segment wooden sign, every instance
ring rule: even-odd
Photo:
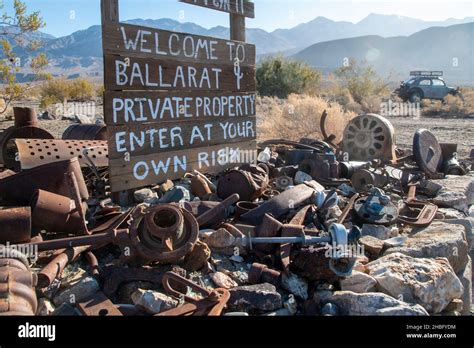
[[[255,18],[254,3],[250,2],[246,0],[178,0],[181,2],[195,5],[212,9],[233,14],[242,16],[250,18]]]
[[[157,184],[170,179],[178,179],[195,169],[207,173],[213,174],[244,163],[256,162],[256,144],[257,126],[256,117],[255,46],[242,42],[174,32],[120,23],[117,17],[118,9],[118,0],[102,0],[103,16],[104,78],[104,113],[107,126],[110,166],[110,180],[112,192],[117,192]],[[254,7],[248,3],[242,7],[239,1],[191,1],[190,3],[233,13],[240,10],[239,17]],[[107,8],[114,13],[107,16]]]

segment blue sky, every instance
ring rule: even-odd
[[[391,14],[399,15],[427,20],[444,20],[448,18],[463,18],[469,16],[474,16],[474,0],[303,0],[255,0],[256,6],[256,19],[248,19],[247,26],[260,28],[269,31],[279,28],[289,28],[311,20],[318,16],[322,16],[335,20],[358,22],[370,13]],[[100,0],[25,0],[30,10],[40,10],[48,26],[41,31],[60,37],[100,23]],[[228,26],[229,20],[227,14],[181,3],[176,0],[120,0],[121,20],[140,18],[148,19],[171,18],[176,20],[193,22],[207,28],[219,25]],[[8,7],[14,0],[3,0]]]

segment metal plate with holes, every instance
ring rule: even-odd
[[[87,301],[82,303],[78,304],[78,308],[84,316],[122,316],[122,314],[112,302],[101,292],[97,292],[94,297]]]
[[[374,114],[366,114],[354,118],[347,126],[344,132],[343,145],[343,151],[349,154],[349,161],[368,161],[376,159],[391,161],[396,160],[395,147],[395,133],[392,124],[386,119],[381,116]]]
[[[424,129],[420,129],[415,132],[413,146],[413,150],[416,161],[421,170],[423,170],[426,174],[431,175],[435,175],[441,170],[443,162],[442,149],[436,138],[429,130]]]
[[[9,141],[8,148],[8,157],[6,162],[7,168],[23,169],[21,170],[31,169],[46,164],[68,160],[77,157],[82,168],[86,167],[90,164],[85,155],[85,151],[87,151],[87,156],[96,167],[107,167],[109,163],[107,141],[59,140],[17,139]]]

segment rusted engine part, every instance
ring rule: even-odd
[[[5,160],[5,165],[9,168],[13,168],[17,170],[23,170],[35,168],[42,165],[66,160],[78,157],[81,167],[89,167],[91,164],[96,167],[108,167],[109,163],[107,141],[59,140],[15,139],[10,141],[7,145],[7,153],[9,154]]]
[[[73,172],[77,182],[78,190],[82,201],[89,199],[89,194],[83,178],[80,165],[77,158],[71,160],[48,164],[29,170],[24,171],[15,175],[0,180],[0,204],[7,205],[19,205],[28,206],[34,194],[39,190],[43,190],[74,199],[71,195],[70,181],[65,174]]]
[[[438,211],[438,206],[431,203],[425,202],[420,201],[416,199],[416,186],[412,185],[409,190],[409,193],[408,197],[399,213],[398,221],[402,223],[410,225],[423,227],[424,226],[429,226],[435,218]]]
[[[233,205],[237,203],[240,199],[239,194],[234,193],[218,204],[211,209],[202,214],[198,216],[197,221],[200,228],[208,227],[222,222],[222,216],[227,216],[227,210]]]
[[[191,193],[195,196],[200,198],[201,199],[205,199],[209,197],[212,193],[212,191],[207,181],[200,176],[196,175],[195,175],[191,177]]]
[[[436,137],[428,130],[424,129],[420,129],[416,131],[413,142],[413,150],[415,159],[420,169],[424,172],[429,176],[434,176],[439,173],[442,169],[443,163],[443,155],[441,147]]]
[[[286,176],[280,176],[271,181],[273,182],[272,183],[275,188],[280,191],[284,191],[290,187],[295,185],[292,177]]]
[[[373,187],[380,188],[382,189],[391,184],[395,190],[403,190],[403,188],[407,186],[416,179],[416,175],[410,171],[389,166],[385,166],[377,169],[361,169],[355,172],[351,179],[352,186],[359,192],[366,192]]]
[[[161,313],[155,316],[220,316],[230,298],[230,292],[226,289],[220,288],[210,291],[175,273],[171,272],[167,272],[163,278],[163,286],[167,293],[178,299],[183,300],[187,303],[177,308],[167,311]],[[192,289],[196,293],[200,294],[203,298],[197,298],[191,297],[186,294],[175,289],[171,284],[171,283],[185,286]]]
[[[0,207],[0,244],[4,244],[9,243],[9,244],[28,243],[31,239],[31,229],[32,225],[31,218],[31,207],[24,207],[4,208]]]
[[[124,316],[103,292],[97,292],[92,298],[84,302],[78,304],[77,307],[81,313],[85,316],[101,317],[118,316]]]
[[[243,201],[236,203],[235,212],[235,217],[234,215],[235,220],[237,220],[244,214],[251,211],[252,210],[257,208],[260,206],[257,204],[252,202],[248,202]]]
[[[269,268],[265,265],[257,263],[253,263],[249,272],[248,280],[250,284],[257,284],[268,283],[272,284],[276,286],[280,286],[281,280],[281,272]]]
[[[198,222],[191,213],[183,209],[180,209],[172,205],[164,205],[148,208],[142,204],[136,208],[132,215],[132,222],[130,228],[130,237],[132,245],[138,256],[148,262],[174,263],[182,261],[193,249],[199,237],[199,227]]]
[[[84,246],[82,247],[68,248],[62,253],[58,255],[41,270],[38,274],[38,284],[37,284],[39,288],[47,288],[52,284],[54,280],[61,276],[62,273],[67,265],[75,260],[84,252],[89,249],[89,246]]]
[[[86,222],[84,218],[87,207],[87,203],[78,202],[67,197],[41,190],[38,190],[33,197],[31,202],[32,210],[32,217],[33,227],[40,230],[44,230],[48,232],[58,232],[76,235],[85,235],[90,234],[87,227]]]
[[[322,115],[320,123],[320,128],[325,142],[336,148],[338,148],[343,139],[345,129],[347,125],[348,121],[344,115],[339,113],[329,115],[325,109]]]
[[[14,127],[16,128],[27,127],[37,127],[39,124],[37,116],[35,111],[33,108],[21,107],[15,107],[13,108],[14,116]]]
[[[350,183],[347,179],[342,178],[341,172],[341,168],[340,164],[337,160],[335,155],[331,154],[315,154],[311,158],[304,161],[300,163],[299,168],[302,171],[308,174],[315,180],[329,186],[334,185],[338,186],[344,183]]]
[[[219,180],[217,186],[217,193],[220,199],[225,199],[235,193],[239,194],[240,199],[244,201],[253,201],[260,197],[263,192],[268,186],[269,180],[268,175],[265,170],[261,167],[249,165],[245,165],[237,169],[233,169],[226,172]]]
[[[37,300],[36,293],[34,288],[37,280],[36,276],[32,273],[24,256],[13,249],[0,246],[1,255],[8,255],[9,258],[0,258],[0,316],[34,316],[37,308]]]
[[[35,111],[29,108],[19,108],[15,107],[14,110],[15,126],[9,128],[0,132],[0,164],[6,164],[6,160],[8,156],[7,144],[12,139],[23,139],[27,138],[32,139],[54,139],[54,136],[44,129],[38,127],[38,122]]]
[[[456,175],[460,176],[465,175],[471,170],[467,166],[460,162],[458,158],[458,144],[444,143],[439,143],[442,151],[443,161],[443,170],[444,174],[449,175]]]
[[[102,124],[97,125],[97,124],[88,125],[80,124],[76,124],[68,127],[64,132],[62,136],[62,140],[95,140],[100,141],[98,140],[107,141],[106,125]]]
[[[355,203],[354,208],[359,218],[365,222],[378,225],[386,225],[386,226],[394,224],[398,218],[398,208],[391,202],[390,197],[386,196],[383,191],[377,188],[372,188],[369,196],[358,199]]]
[[[344,132],[343,143],[343,151],[349,155],[349,161],[368,161],[378,159],[385,161],[395,161],[396,157],[395,146],[396,148],[395,137],[395,133],[394,128],[390,122],[382,116],[374,114],[365,114],[357,117],[350,121]]]
[[[112,297],[118,290],[120,286],[124,283],[140,281],[152,283],[156,285],[162,285],[163,276],[168,270],[146,267],[122,267],[110,265],[105,267],[101,270],[100,277],[102,281],[104,294],[108,297]]]
[[[241,220],[247,223],[256,225],[260,224],[265,214],[270,214],[277,219],[289,212],[292,209],[294,209],[306,201],[310,199],[313,194],[317,191],[324,191],[324,187],[315,181],[311,181],[311,182],[297,186],[284,192],[270,200],[265,202],[259,207],[241,216]]]

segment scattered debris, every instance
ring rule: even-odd
[[[39,128],[33,111],[17,109],[15,127],[3,135],[1,146],[0,193],[1,251],[13,250],[9,257],[0,258],[0,283],[26,288],[20,295],[10,293],[0,297],[0,313],[17,315],[103,315],[215,316],[372,315],[420,315],[452,313],[469,314],[472,294],[472,263],[469,253],[473,238],[471,220],[474,201],[474,177],[462,159],[453,158],[454,144],[438,144],[433,134],[421,129],[415,136],[413,149],[398,149],[395,140],[395,131],[389,121],[377,115],[361,115],[348,124],[343,136],[341,127],[332,127],[328,114],[324,119],[325,132],[331,131],[324,140],[304,139],[300,142],[273,140],[262,143],[258,162],[231,168],[218,175],[206,175],[195,170],[181,179],[118,194],[110,192],[107,150],[103,151],[105,136],[104,125],[73,125],[66,130],[62,140],[55,140]],[[19,137],[15,131],[29,129]],[[29,250],[25,255],[17,250]]]

